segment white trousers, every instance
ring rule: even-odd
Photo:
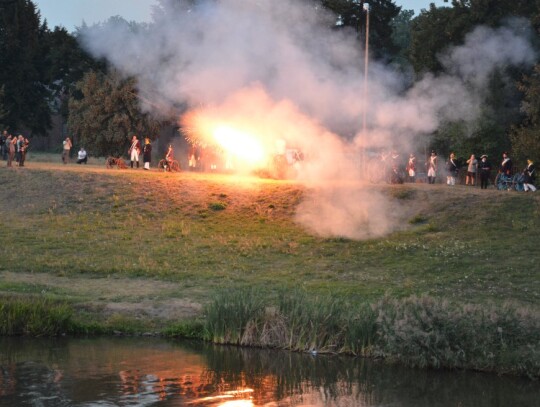
[[[131,154],[131,161],[134,161],[138,162],[139,160],[139,153],[137,149],[132,149]]]

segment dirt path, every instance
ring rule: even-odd
[[[120,278],[116,277],[102,278],[79,276],[56,276],[49,274],[0,272],[0,293],[35,293],[45,294],[54,297],[58,294],[61,298],[71,300],[79,306],[99,313],[106,317],[116,314],[138,319],[156,319],[164,321],[186,319],[200,314],[202,305],[188,298],[177,298],[181,290],[176,283],[137,278]]]

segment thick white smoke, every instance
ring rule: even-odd
[[[511,27],[495,30],[483,27],[467,36],[464,46],[449,51],[440,58],[448,72],[441,76],[426,75],[407,91],[403,91],[403,79],[390,69],[374,62],[370,66],[366,107],[363,98],[363,51],[358,44],[354,31],[332,29],[334,18],[313,2],[262,0],[212,0],[195,2],[184,0],[162,0],[156,9],[152,23],[136,29],[122,22],[111,22],[85,30],[82,41],[94,55],[106,58],[120,71],[138,78],[144,108],[159,114],[162,106],[183,106],[201,111],[211,110],[213,114],[265,130],[264,142],[270,144],[280,137],[306,152],[308,158],[299,179],[314,188],[322,188],[316,200],[309,200],[299,207],[298,221],[322,235],[337,235],[358,238],[384,235],[399,227],[399,210],[394,202],[360,183],[358,146],[369,149],[399,145],[407,153],[413,139],[436,130],[441,120],[452,119],[473,120],[478,110],[478,95],[492,70],[509,64],[532,63],[532,46]],[[363,109],[367,109],[367,135],[362,132]],[[350,187],[329,188],[337,179]]]

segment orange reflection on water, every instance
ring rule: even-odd
[[[218,402],[215,407],[253,407],[254,405],[251,395],[255,390],[247,388],[249,389],[245,389],[223,392],[225,393],[214,396],[211,396],[200,398],[190,403],[191,404],[209,403]],[[227,401],[220,402],[225,399]]]
[[[218,407],[253,407],[254,405],[252,401],[253,400],[232,400],[228,401],[218,405]]]

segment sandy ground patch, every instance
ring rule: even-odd
[[[189,318],[200,314],[202,308],[201,304],[189,298],[178,298],[179,287],[176,283],[153,280],[149,279],[135,278],[68,276],[55,276],[50,274],[32,273],[16,273],[7,271],[0,273],[0,281],[6,285],[15,284],[21,287],[27,286],[30,290],[34,288],[37,292],[48,293],[62,293],[62,297],[71,299],[79,306],[102,313],[105,316],[117,314],[135,318],[146,319],[172,320]]]

